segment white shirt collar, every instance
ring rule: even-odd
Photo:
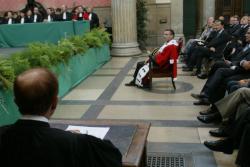
[[[51,22],[51,17],[52,16],[48,15],[48,22]]]
[[[170,45],[173,45],[178,46],[178,42],[175,40],[173,39],[168,42],[165,42],[163,46],[160,48],[158,52],[163,52],[163,51],[165,48],[166,47]]]
[[[66,13],[67,12],[64,12],[63,15],[63,19],[66,20],[66,16],[67,18]]]
[[[11,17],[8,21],[8,24],[12,24],[12,19]]]
[[[23,117],[22,115],[20,119],[23,120],[27,120],[40,121],[48,123],[49,122],[47,118],[43,116],[33,115],[23,115]]]
[[[25,22],[24,18],[21,18],[21,24],[24,24],[24,20]]]
[[[92,13],[89,13],[89,20],[92,20]]]

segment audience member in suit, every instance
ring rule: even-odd
[[[242,87],[223,98],[215,103],[212,104],[207,110],[203,111],[201,111],[199,116],[196,118],[200,121],[204,123],[209,123],[218,122],[222,120],[227,120],[231,119],[235,120],[239,118],[242,114],[250,105],[250,89],[245,87]]]
[[[36,7],[35,6],[33,13],[33,23],[42,22],[43,22],[43,18],[41,14],[39,13],[39,9]]]
[[[54,17],[55,17],[51,10],[51,8],[47,8],[47,15],[45,19],[44,18],[44,22],[53,22],[54,21]]]
[[[205,43],[206,39],[210,36],[210,34],[213,30],[214,19],[213,17],[209,17],[207,20],[207,24],[204,27],[199,39],[192,39],[188,40],[188,42],[186,44],[185,48],[184,53],[186,56],[185,60],[186,62],[189,61],[189,56],[194,49],[198,44],[198,42],[200,42]]]
[[[93,12],[93,8],[92,7],[88,7],[87,11],[89,14],[90,25],[90,29],[97,28],[99,27],[99,18],[97,14]]]
[[[11,125],[5,126],[0,129],[0,153],[1,165],[5,167],[22,166],[51,167],[81,167],[85,166],[94,167],[121,167],[122,156],[118,149],[109,141],[105,140],[102,140],[92,136],[82,134],[78,134],[50,127],[48,120],[52,115],[56,108],[58,100],[58,82],[56,76],[46,69],[40,68],[29,70],[19,75],[14,82],[14,93],[15,101],[22,116],[21,118]]]
[[[243,79],[239,81],[229,81],[227,84],[227,90],[229,94],[235,91],[240,88],[245,87],[246,87],[250,88],[250,79]]]
[[[231,62],[226,63],[221,67],[223,68],[215,67],[214,67],[210,70],[212,71],[201,91],[200,95],[194,94],[190,94],[194,97],[199,99],[199,101],[194,103],[196,105],[207,105],[210,103],[214,103],[224,97],[226,89],[226,84],[230,81],[234,80],[238,80],[250,78],[249,67],[250,69],[250,30],[249,28],[246,34],[246,40],[248,44],[243,48],[242,52],[239,53],[238,57],[240,57],[241,61]]]
[[[230,55],[225,55],[223,56],[229,58],[230,56],[230,59],[225,59],[220,61],[216,61],[212,67],[211,68],[208,74],[208,78],[209,77],[213,76],[216,71],[220,68],[230,68],[231,66],[239,64],[239,62],[245,58],[249,53],[248,46],[243,47],[234,48],[232,48],[236,50],[232,53],[227,53]]]
[[[31,10],[29,10],[26,12],[25,23],[33,23],[33,15]]]
[[[229,25],[227,31],[230,35],[234,35],[232,34],[236,32],[234,31],[237,31],[240,27],[239,21],[239,17],[237,16],[231,16],[229,21]]]
[[[62,5],[61,10],[61,16],[60,20],[63,21],[71,21],[71,13],[67,11],[67,6],[66,5]]]
[[[15,19],[14,21],[12,13],[13,12],[9,11],[5,13],[4,17],[3,24],[14,24],[15,23]]]
[[[248,16],[244,16],[243,18],[242,16],[240,28],[233,33],[233,37],[235,38],[236,42],[237,42],[242,45],[245,46],[246,42],[245,44],[245,35],[249,27],[248,22]]]
[[[224,28],[224,22],[220,21],[221,20],[217,20],[215,21],[216,31],[216,35],[209,43],[204,46],[202,46],[196,47],[194,51],[190,57],[189,67],[187,69],[183,69],[183,71],[191,71],[194,65],[196,64],[197,69],[196,74],[200,76],[202,63],[203,58],[212,59],[214,60],[223,58],[222,57],[222,53],[225,47],[227,42],[229,41],[230,37],[225,31]]]
[[[250,161],[249,157],[250,153],[250,110],[248,107],[244,113],[244,114],[240,116],[240,118],[233,123],[229,136],[223,139],[214,141],[206,141],[205,140],[204,145],[213,151],[223,152],[227,154],[232,154],[234,149],[239,149],[238,154],[236,160],[236,164],[240,166],[241,167],[249,167],[250,165]]]

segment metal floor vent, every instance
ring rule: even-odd
[[[182,154],[172,154],[164,153],[166,154],[158,153],[148,153],[147,160],[147,167],[193,167],[193,165],[190,165],[192,160],[191,161],[192,157],[190,155]]]

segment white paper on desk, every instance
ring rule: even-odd
[[[81,126],[77,126],[69,125],[66,130],[67,131],[78,131],[82,134],[86,134],[97,137],[97,138],[104,139],[105,135],[106,135],[110,128],[111,127],[93,127]]]

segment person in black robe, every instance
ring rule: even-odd
[[[54,74],[43,68],[35,68],[27,71],[19,75],[14,82],[14,93],[15,101],[22,116],[20,119],[13,124],[1,127],[0,130],[0,158],[1,166],[8,167],[18,166],[47,167],[121,167],[122,156],[120,152],[110,141],[102,140],[92,136],[82,134],[78,134],[50,127],[48,120],[52,115],[56,109],[58,98],[58,82]]]
[[[97,28],[100,26],[99,22],[99,18],[97,14],[93,12],[93,8],[92,7],[88,7],[87,11],[89,14],[90,28],[90,29]]]

